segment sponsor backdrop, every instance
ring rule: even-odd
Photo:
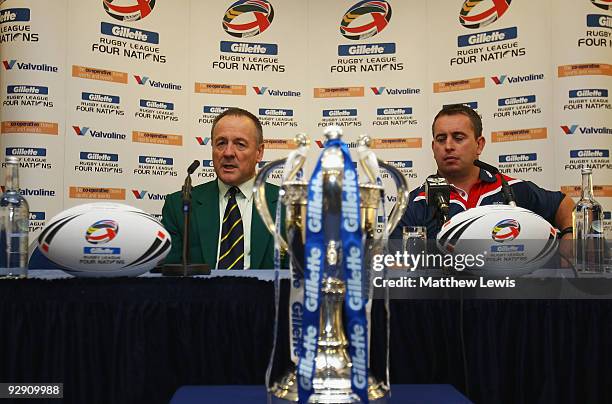
[[[312,157],[321,150],[324,126],[334,124],[342,127],[352,150],[360,133],[370,134],[378,156],[399,168],[414,189],[436,168],[430,150],[432,117],[444,104],[467,103],[482,115],[487,145],[482,159],[500,167],[509,176],[532,180],[548,188],[560,188],[574,197],[579,197],[580,167],[585,164],[594,169],[595,196],[606,208],[605,232],[611,237],[612,183],[610,156],[612,141],[612,117],[609,93],[612,86],[612,7],[609,0],[548,1],[504,0],[425,2],[386,1],[260,0],[227,1],[163,0],[8,0],[0,2],[0,110],[2,154],[21,156],[21,187],[31,206],[31,231],[35,236],[49,218],[66,208],[83,203],[104,200],[130,204],[159,216],[165,195],[181,188],[187,166],[196,158],[203,163],[193,176],[196,184],[215,178],[211,160],[210,127],[215,116],[231,105],[250,110],[262,119],[266,141],[265,161],[287,156],[294,134],[305,131],[312,140]],[[392,182],[384,172],[388,209],[395,200]]]

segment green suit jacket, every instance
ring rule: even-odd
[[[190,222],[190,263],[204,263],[209,264],[211,268],[215,268],[218,248],[219,222],[219,191],[217,181],[215,180],[193,187],[192,192],[192,200]],[[182,197],[180,191],[167,195],[162,212],[162,223],[172,237],[172,243],[171,250],[164,262],[169,263],[181,263],[183,243],[182,237],[184,225],[182,207]],[[272,236],[265,226],[253,202],[253,210],[251,224],[251,235],[250,242],[251,246],[250,269],[274,269],[274,241]],[[267,203],[271,212],[275,213],[279,187],[266,183],[265,187]]]

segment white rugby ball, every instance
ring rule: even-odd
[[[454,216],[444,224],[437,237],[438,248],[444,253],[461,254],[482,254],[484,258],[483,272],[492,275],[521,275],[539,268],[547,262],[558,247],[557,238],[557,230],[547,221],[542,217],[527,209],[505,205],[488,205],[470,209]]]
[[[50,260],[63,267],[64,271],[79,277],[102,277],[137,276],[150,270],[170,252],[171,237],[157,219],[141,210],[127,205],[112,203],[90,203],[68,209],[55,216],[48,222],[38,238],[39,249]]]

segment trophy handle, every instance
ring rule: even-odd
[[[281,159],[275,160],[268,163],[262,168],[260,170],[256,177],[254,184],[254,200],[256,208],[260,215],[264,224],[270,233],[274,235],[277,231],[274,219],[270,213],[265,194],[265,182],[270,173],[277,167],[282,165],[286,162],[287,158],[283,158]],[[288,251],[288,244],[283,238],[279,230],[278,237],[279,235],[279,241],[282,251]],[[281,203],[281,194],[282,190],[279,190],[279,198],[277,203]]]
[[[378,158],[378,164],[390,173],[394,181],[397,188],[397,201],[390,213],[386,228],[387,234],[391,234],[398,224],[408,205],[409,197],[409,192],[407,180],[399,170],[393,166],[386,163]]]

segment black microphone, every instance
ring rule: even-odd
[[[425,191],[427,204],[435,207],[436,212],[440,215],[441,223],[445,223],[448,217],[450,194],[450,187],[446,179],[435,174],[426,178],[425,185]]]
[[[189,175],[193,174],[197,168],[198,168],[200,164],[200,160],[194,160],[190,166],[188,167],[187,171]]]
[[[512,206],[516,206],[515,198],[512,189],[504,177],[497,168],[489,164],[476,159],[473,163],[476,166],[487,171],[493,175],[501,174],[500,175],[502,191],[504,195],[504,198],[507,204]]]

